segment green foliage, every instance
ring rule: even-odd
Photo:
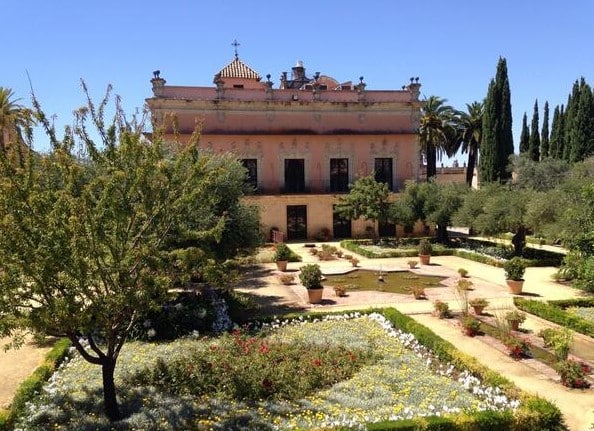
[[[565,386],[572,388],[580,388],[584,389],[590,387],[590,384],[586,377],[590,372],[589,366],[579,362],[572,360],[565,359],[558,362],[555,366],[555,370],[559,375],[561,379],[561,383]]]
[[[449,156],[455,155],[457,148],[457,122],[455,110],[450,106],[446,104],[446,100],[436,96],[430,96],[424,100],[418,132],[421,149],[425,156],[427,168],[427,182],[431,181],[436,175],[436,163],[438,156],[444,153]]]
[[[308,289],[322,289],[323,287],[321,283],[322,279],[322,273],[319,264],[307,264],[300,268],[300,272],[299,276],[300,280],[304,287]]]
[[[420,255],[431,255],[433,248],[430,242],[426,239],[422,239],[419,243],[418,249]]]
[[[556,188],[562,184],[568,176],[570,169],[570,164],[564,160],[548,158],[540,161],[534,161],[527,156],[522,154],[519,156],[513,156],[511,160],[515,176],[514,183],[519,189],[530,189],[542,192],[552,190]]]
[[[15,335],[26,330],[69,338],[82,356],[112,374],[120,351],[134,322],[142,315],[158,307],[166,298],[166,291],[174,283],[184,283],[187,273],[210,272],[214,277],[216,264],[250,248],[252,242],[244,243],[251,235],[258,236],[257,215],[240,204],[245,171],[232,155],[215,155],[199,150],[195,140],[183,145],[179,143],[164,145],[159,125],[154,125],[150,142],[145,138],[143,122],[127,121],[119,104],[115,102],[115,117],[107,123],[102,115],[109,106],[109,90],[99,106],[93,105],[83,82],[83,87],[89,100],[87,106],[76,111],[75,128],[67,128],[61,140],[35,99],[36,112],[50,140],[51,150],[46,154],[36,154],[29,150],[18,159],[9,151],[0,153],[0,230],[12,234],[0,236],[0,258],[4,264],[0,276],[0,312],[6,315],[11,327],[0,328]],[[105,408],[110,419],[120,419],[114,387],[106,377]],[[89,137],[89,123],[96,128],[101,141],[100,147]],[[230,220],[245,219],[241,234],[234,233]],[[88,346],[80,343],[81,336],[88,340]],[[178,250],[194,250],[185,255]]]
[[[573,334],[571,330],[567,328],[555,329],[551,328],[547,328],[540,331],[538,335],[542,337],[545,347],[552,348],[558,360],[566,360],[573,341]]]
[[[506,279],[518,281],[523,280],[524,272],[525,274],[526,264],[523,258],[518,257],[514,257],[504,262],[503,267],[505,271],[505,277]]]
[[[536,99],[534,106],[533,116],[532,118],[530,138],[529,137],[528,157],[537,163],[540,159],[540,149],[541,141],[540,143],[539,123],[538,102]]]
[[[336,206],[336,212],[345,218],[354,220],[361,218],[368,220],[383,222],[387,221],[389,217],[391,205],[389,201],[390,191],[386,183],[376,181],[374,176],[370,175],[356,180],[353,184],[349,185],[350,191],[346,196],[342,196]]]
[[[468,153],[468,157],[466,175],[466,186],[471,187],[479,151],[479,147],[482,140],[482,127],[484,112],[484,103],[476,101],[470,104],[466,104],[467,112],[458,112],[457,117],[458,142],[460,146],[461,153]]]
[[[549,156],[550,139],[549,132],[549,106],[548,101],[545,101],[543,112],[543,122],[541,134],[541,141],[540,146],[541,160],[546,160]]]
[[[500,58],[498,62],[496,76],[490,83],[485,103],[485,109],[483,120],[482,140],[480,148],[481,162],[479,173],[481,184],[486,184],[491,182],[504,181],[511,177],[507,169],[509,157],[514,151],[513,144],[511,102],[510,87],[507,72],[507,67],[505,58]]]
[[[520,138],[519,149],[520,155],[522,155],[528,152],[529,146],[530,135],[530,131],[527,124],[527,117],[526,113],[524,113]]]
[[[211,345],[209,349],[196,349],[186,357],[171,361],[159,359],[154,366],[148,367],[131,378],[131,385],[155,385],[170,392],[198,396],[206,395],[237,400],[247,400],[278,399],[293,400],[302,398],[313,392],[330,386],[335,383],[349,378],[364,365],[375,361],[375,355],[369,350],[357,349],[329,344],[307,343],[303,341],[288,343],[252,336],[237,331],[232,334]]]
[[[288,261],[291,255],[291,251],[289,247],[284,243],[279,243],[275,246],[275,250],[274,259],[276,261]]]
[[[520,309],[562,326],[569,328],[577,332],[590,336],[594,336],[594,322],[589,321],[579,316],[567,312],[564,308],[572,306],[581,306],[594,307],[594,300],[588,298],[584,299],[545,302],[532,300],[517,297],[513,299],[516,307]]]

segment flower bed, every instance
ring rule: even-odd
[[[221,348],[226,340],[220,338],[182,339],[168,344],[129,343],[123,349],[116,375],[123,410],[129,414],[128,419],[112,425],[101,414],[101,375],[99,369],[76,356],[60,368],[43,391],[43,395],[28,406],[28,412],[19,425],[30,430],[46,429],[49,422],[53,429],[73,430],[94,429],[226,429],[313,429],[340,427],[363,429],[366,424],[439,415],[448,416],[462,412],[466,422],[474,420],[471,412],[476,412],[477,421],[483,420],[486,412],[492,412],[488,419],[511,427],[514,409],[528,408],[492,384],[497,381],[510,390],[509,383],[490,374],[467,358],[455,357],[453,347],[391,308],[386,315],[374,313],[366,317],[356,313],[345,316],[302,317],[289,321],[273,320],[263,325],[259,334],[240,339],[234,354],[250,359],[270,353],[270,347],[286,344],[310,345],[315,356],[327,349],[346,352],[346,358],[354,360],[350,355],[363,357],[348,378],[307,390],[296,399],[263,395],[256,399],[226,395],[221,389],[190,394],[181,382],[174,383],[175,391],[165,391],[161,382],[154,380],[152,385],[138,386],[132,384],[139,375],[156,374],[161,364],[170,364],[178,360],[190,367],[196,364],[187,360],[190,352],[203,352]],[[398,322],[415,330],[420,337],[437,349],[437,354],[458,364],[470,363],[470,370],[462,370],[441,361],[412,335],[394,327],[392,322]],[[294,374],[308,374],[311,366],[320,366],[326,357],[313,358],[305,354],[295,360]],[[526,406],[538,405],[549,410],[548,420],[560,421],[557,409],[546,402],[532,398],[526,398]],[[260,368],[254,360],[247,366],[253,378]],[[539,415],[530,413],[535,426],[540,426]],[[476,376],[482,373],[490,384],[482,384]],[[263,375],[258,375],[253,382],[265,382]]]

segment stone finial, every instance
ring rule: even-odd
[[[153,71],[153,77],[151,80],[153,93],[157,96],[159,95],[163,87],[165,86],[166,80],[160,77],[160,70],[157,70]]]

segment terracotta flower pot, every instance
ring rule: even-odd
[[[323,288],[319,289],[307,289],[309,299],[309,303],[314,304],[318,304],[322,302],[323,292]]]
[[[430,261],[431,255],[419,255],[419,259],[421,264],[424,265],[429,265],[430,263]]]
[[[485,306],[472,306],[473,309],[475,314],[478,315],[482,315],[484,310]]]
[[[276,261],[277,269],[280,271],[285,272],[287,268],[288,261],[284,260],[286,261]]]
[[[512,280],[508,279],[507,278],[506,283],[510,292],[511,293],[515,295],[521,294],[523,288],[524,280]]]

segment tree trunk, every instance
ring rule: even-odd
[[[102,374],[103,384],[104,404],[104,408],[106,415],[112,423],[121,419],[121,415],[117,401],[116,394],[116,390],[114,380],[114,375],[116,360],[109,358],[105,358],[102,362]]]
[[[472,185],[473,175],[476,162],[476,154],[473,148],[469,149],[467,165],[466,174],[466,183],[470,188]]]
[[[437,233],[436,231],[437,237],[437,242],[441,243],[442,244],[446,244],[449,242],[449,238],[448,234],[447,227],[446,225],[438,224],[437,227]]]
[[[437,152],[435,146],[431,144],[427,144],[426,164],[427,162],[426,171],[427,181],[429,181],[436,176]]]
[[[524,226],[520,226],[517,230],[513,237],[511,241],[514,247],[514,256],[522,256],[523,252],[526,242],[526,230]]]

